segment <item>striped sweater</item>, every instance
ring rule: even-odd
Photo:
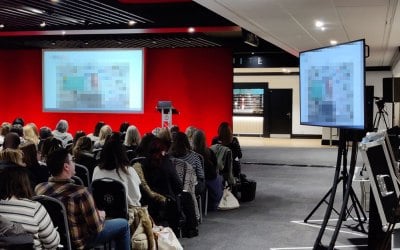
[[[33,234],[34,239],[35,249],[56,249],[60,241],[59,235],[53,224],[49,215],[44,207],[38,202],[27,199],[18,199],[12,198],[8,200],[0,200],[0,215],[1,215],[11,221],[21,224],[24,229],[29,233]]]

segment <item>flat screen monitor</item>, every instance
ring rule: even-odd
[[[114,112],[123,113],[143,113],[143,49],[67,49],[61,50],[45,49],[42,54],[43,82],[42,86],[43,92],[43,110],[46,112],[79,112],[110,113]]]
[[[365,40],[357,40],[337,45],[300,52],[300,117],[300,124],[307,125],[352,129],[365,129],[365,114],[364,110],[365,106],[364,92],[365,88]]]

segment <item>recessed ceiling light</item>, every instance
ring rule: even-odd
[[[325,31],[326,27],[325,29],[325,26],[321,26],[323,27],[320,27],[321,31]]]
[[[136,25],[136,21],[132,20],[130,20],[129,22],[128,20],[128,24],[129,26],[133,26],[135,23]]]
[[[338,42],[335,40],[330,40],[330,44],[332,45],[336,45]]]
[[[62,33],[60,34],[65,35],[66,33],[66,31],[64,30],[60,32]]]
[[[189,33],[194,33],[195,32],[195,28],[191,27],[189,27],[188,30]]]
[[[56,3],[60,2],[58,1],[60,0],[51,0],[51,2]]]
[[[5,27],[4,24],[0,24],[0,28],[3,29]]]
[[[40,27],[45,27],[46,26],[46,22],[43,21],[40,25]]]
[[[324,26],[324,23],[321,21],[317,20],[316,22],[315,20],[315,26],[318,28],[320,28]]]

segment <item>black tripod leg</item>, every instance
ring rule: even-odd
[[[309,219],[320,206],[323,202],[326,202],[326,198],[331,194],[332,190],[332,188],[330,188],[326,194],[324,196],[314,208],[304,220],[304,221],[306,224]]]
[[[331,189],[331,194],[327,209],[326,210],[323,222],[320,229],[319,233],[315,241],[313,248],[314,250],[319,249],[321,249],[321,240],[325,230],[332,211],[338,183],[339,183],[339,176],[341,168],[341,165],[342,153],[346,146],[346,143],[345,136],[340,135],[339,145],[335,173],[333,183],[333,185]]]
[[[351,186],[350,189],[350,197],[352,201],[353,206],[355,210],[355,212],[357,216],[358,222],[362,231],[365,232],[367,231],[365,229],[362,223],[366,221],[366,217],[363,210],[362,209],[356,196],[355,195],[354,191]],[[362,218],[361,220],[359,209],[363,213],[364,217],[363,221]]]
[[[347,205],[351,190],[352,179],[354,174],[356,161],[356,157],[358,148],[358,144],[357,140],[353,140],[352,143],[352,149],[350,167],[347,181],[346,186],[346,190],[344,195],[342,207],[340,213],[336,227],[330,242],[328,250],[329,249],[334,249],[334,246],[339,233],[339,231],[347,209]]]

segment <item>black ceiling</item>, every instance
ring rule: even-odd
[[[297,58],[288,54],[275,46],[261,39],[257,48],[243,43],[242,30],[233,23],[192,1],[175,3],[139,4],[128,4],[113,0],[0,0],[0,26],[0,42],[0,48],[80,48],[84,47],[93,48],[135,47],[158,48],[193,47],[231,47],[234,53],[243,54],[254,52],[270,53],[276,56],[286,57],[290,60],[297,60]],[[195,27],[197,32],[191,33],[187,32],[187,27]],[[137,21],[132,27],[127,24],[130,20]],[[47,25],[43,27],[39,26],[43,21]]]

